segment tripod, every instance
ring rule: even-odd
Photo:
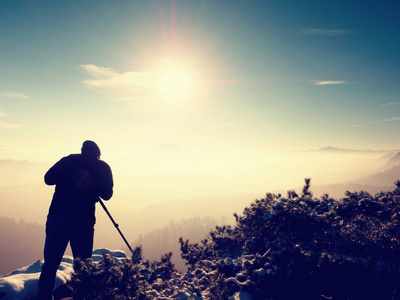
[[[101,199],[98,200],[100,201],[98,201],[101,205],[107,214],[117,230],[126,244],[129,250],[131,251],[132,255],[134,255],[134,252],[128,242],[119,228],[119,225],[115,222],[105,205]]]

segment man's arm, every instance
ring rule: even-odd
[[[113,193],[113,178],[111,168],[104,161],[103,168],[101,176],[101,181],[98,185],[98,192],[100,197],[105,200],[109,200],[112,197]]]
[[[46,173],[44,177],[44,180],[47,185],[54,185],[58,183],[60,179],[62,173],[61,171],[63,167],[65,160],[65,158],[62,158],[62,159],[52,166]]]

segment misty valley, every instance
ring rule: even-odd
[[[383,215],[375,216],[376,210],[385,212],[386,201],[398,201],[394,183],[400,178],[400,151],[361,151],[325,148],[319,150],[293,154],[291,162],[302,157],[302,170],[294,169],[289,171],[296,175],[303,174],[301,181],[311,174],[328,174],[315,179],[320,185],[314,184],[314,178],[303,187],[283,189],[277,180],[268,182],[273,165],[265,161],[263,167],[268,174],[263,178],[263,172],[256,171],[253,185],[250,178],[241,181],[242,177],[225,177],[222,184],[241,182],[243,188],[232,187],[213,192],[198,187],[199,182],[184,182],[182,174],[172,176],[180,179],[169,189],[161,184],[161,191],[157,191],[157,187],[147,195],[147,204],[140,201],[135,209],[135,203],[128,203],[128,199],[140,199],[139,195],[126,195],[129,188],[120,187],[115,198],[107,204],[133,248],[140,247],[139,265],[146,261],[159,261],[160,266],[167,262],[179,273],[198,272],[201,267],[208,272],[220,271],[231,284],[227,284],[214,277],[207,277],[212,282],[221,284],[221,290],[211,290],[204,286],[208,293],[219,294],[224,299],[243,289],[244,280],[258,281],[261,286],[265,284],[263,280],[252,277],[235,263],[245,263],[246,259],[239,254],[244,250],[251,251],[246,255],[253,255],[258,264],[265,264],[273,258],[264,255],[268,249],[258,244],[253,246],[247,240],[253,233],[244,231],[235,235],[236,230],[244,230],[241,226],[250,226],[255,232],[264,226],[279,226],[280,230],[295,239],[284,243],[298,242],[300,256],[291,262],[282,260],[282,264],[300,264],[295,268],[309,268],[313,263],[313,250],[300,248],[307,245],[307,237],[296,236],[293,222],[298,219],[297,211],[286,210],[300,200],[310,207],[301,214],[310,222],[310,232],[315,231],[315,215],[332,213],[333,206],[346,208],[349,213],[345,222],[354,222],[350,205],[368,205],[355,217],[361,222],[373,222],[368,227],[375,231],[373,217],[384,223]],[[21,185],[9,184],[1,186],[2,207],[0,219],[0,252],[2,256],[0,274],[5,275],[15,269],[41,259],[43,254],[45,209],[51,196],[51,191],[45,189],[28,174],[23,174]],[[98,211],[96,229],[95,248],[120,249],[129,252],[103,211]],[[0,172],[10,172],[13,179],[15,170],[22,174],[28,164],[29,173],[37,177],[44,166],[38,165],[33,167],[27,162],[0,161],[5,167]],[[268,215],[259,220],[258,211],[275,216],[280,209],[289,215],[277,223],[270,224]],[[223,260],[223,266],[211,265],[205,266],[203,260],[221,259],[217,256],[235,258],[234,263]],[[278,269],[267,269],[261,266],[252,268],[253,276],[258,272],[270,272],[275,275]],[[317,271],[326,272],[335,264],[334,258],[328,258],[326,269]],[[246,218],[252,218],[252,225],[244,223],[238,227],[238,223],[245,222]],[[277,237],[270,237],[262,243],[271,244]],[[282,155],[286,161],[281,165],[286,166],[290,155]],[[327,287],[322,292],[332,295],[332,290]],[[189,197],[186,190],[192,186],[193,194]],[[169,280],[177,275],[171,274],[161,280]],[[264,178],[265,192],[259,188]],[[189,175],[187,180],[193,178],[197,180],[201,177]],[[329,183],[329,174],[336,174]],[[333,226],[339,230],[343,224]],[[152,183],[158,185],[154,176]],[[373,232],[368,232],[373,240]],[[178,192],[182,184],[182,193]],[[211,251],[209,247],[218,247]],[[146,193],[145,188],[139,193]],[[120,204],[127,204],[124,209]],[[253,294],[258,294],[249,287]],[[380,196],[372,197],[380,192]],[[171,256],[163,256],[170,252]],[[202,184],[207,184],[207,178]]]

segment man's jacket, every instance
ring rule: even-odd
[[[72,154],[63,158],[50,168],[45,175],[45,183],[49,185],[56,185],[52,201],[49,210],[49,215],[60,214],[65,214],[70,216],[83,217],[95,220],[95,203],[101,198],[105,200],[110,199],[113,193],[113,179],[111,170],[108,164],[96,157],[79,154]]]

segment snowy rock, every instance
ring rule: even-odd
[[[259,268],[261,269],[254,270],[253,273],[258,276],[265,276],[266,272],[267,271],[263,268]]]
[[[35,297],[38,291],[38,282],[43,262],[39,260],[28,266],[20,268],[7,275],[0,277],[0,296],[2,300],[10,300],[29,299]],[[70,256],[64,256],[59,268],[58,268],[55,288],[61,286],[69,280],[73,271],[73,264],[72,266],[73,258]]]
[[[93,261],[97,262],[101,260],[103,254],[105,253],[110,255],[113,256],[114,259],[117,265],[119,265],[121,264],[128,258],[125,252],[120,250],[112,250],[105,248],[100,248],[95,250],[94,249],[92,256]]]
[[[22,267],[6,275],[0,277],[0,300],[21,300],[30,299],[36,296],[38,291],[38,282],[43,263],[42,259],[35,262],[28,266]],[[73,256],[65,255],[62,260],[57,272],[55,287],[56,288],[66,283],[70,279],[73,272]],[[122,251],[118,250],[114,251],[105,248],[101,249],[96,249],[93,253],[93,260],[98,262],[101,258],[103,253],[108,253],[115,257],[117,263],[120,263],[127,258],[126,254]]]
[[[243,291],[241,291],[236,293],[231,297],[231,299],[229,300],[251,300],[253,299],[251,295],[250,294]]]

